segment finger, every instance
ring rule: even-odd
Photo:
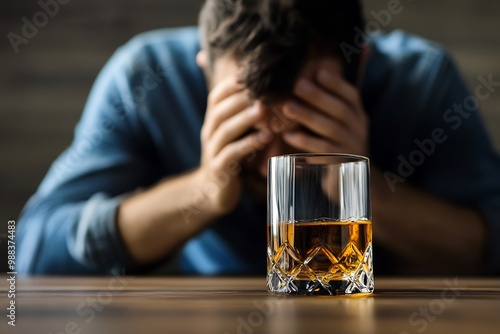
[[[339,143],[347,140],[351,137],[345,126],[334,119],[307,106],[296,101],[292,101],[287,103],[286,103],[283,109],[285,116],[307,128],[318,135]]]
[[[296,94],[308,103],[315,107],[319,110],[324,112],[343,123],[357,135],[361,137],[365,136],[368,123],[368,118],[363,110],[357,111],[336,96],[320,87],[305,79],[300,79],[296,86]]]
[[[353,113],[350,107],[342,100],[326,91],[321,87],[304,78],[300,78],[295,86],[294,91],[295,95],[305,102],[325,113],[331,116],[337,120],[347,125],[354,121]]]
[[[360,94],[359,89],[345,80],[344,78],[339,75],[338,67],[331,61],[323,61],[316,77],[317,83],[332,94],[338,97],[345,102],[351,109],[350,115],[354,117],[349,124],[349,126],[359,137],[366,137],[366,133],[368,126],[369,120],[364,110]]]
[[[219,166],[226,166],[230,163],[236,162],[241,164],[241,161],[258,150],[260,146],[262,141],[260,133],[253,133],[244,137],[225,146],[215,158],[215,164]]]
[[[215,156],[228,144],[236,140],[252,128],[258,120],[259,121],[263,116],[263,110],[258,104],[254,104],[252,107],[248,108],[241,112],[237,113],[228,119],[222,122],[218,128],[214,132],[211,138],[210,138],[208,146],[210,155]]]
[[[355,110],[356,113],[364,113],[363,110],[359,90],[354,86],[349,83],[327,66],[324,66],[318,71],[316,79],[320,85],[330,92],[337,96],[344,101]]]
[[[244,89],[244,85],[240,84],[238,78],[234,75],[223,80],[212,89],[209,94],[207,104],[208,104],[207,109],[209,110],[215,105],[224,99],[233,94]]]
[[[240,91],[229,96],[224,99],[207,111],[207,114],[203,125],[202,132],[202,139],[205,141],[212,136],[213,132],[218,128],[223,121],[229,118],[237,113],[242,111],[248,107],[250,103],[249,94],[245,91]]]
[[[337,146],[332,144],[333,143],[322,138],[312,136],[300,131],[285,133],[283,136],[284,141],[293,147],[301,151],[309,153],[344,153],[339,151]]]
[[[362,142],[353,140],[347,143],[337,143],[313,136],[302,131],[297,131],[284,134],[283,137],[284,141],[296,149],[310,153],[341,153],[346,154],[367,155],[366,149]]]

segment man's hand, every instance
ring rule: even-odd
[[[214,193],[210,194],[211,210],[220,215],[230,212],[238,203],[241,191],[241,181],[239,175],[242,160],[258,148],[259,144],[259,132],[249,132],[257,121],[263,118],[263,110],[257,102],[250,106],[249,94],[242,85],[238,84],[236,77],[230,77],[219,84],[209,93],[207,111],[201,133],[202,151],[201,165],[199,171],[202,177],[201,182],[211,182],[217,185]]]
[[[150,264],[163,259],[177,249],[187,240],[201,231],[219,217],[233,209],[239,201],[241,189],[240,175],[241,161],[260,146],[258,132],[250,132],[256,122],[262,118],[263,110],[257,103],[251,109],[248,94],[237,82],[236,78],[228,78],[217,85],[209,94],[205,119],[202,129],[202,154],[200,167],[194,171],[166,179],[150,189],[136,194],[124,200],[117,215],[117,224],[125,244],[134,262],[138,264]],[[202,209],[196,195],[201,191],[205,195]]]
[[[304,78],[299,78],[295,86],[294,91],[296,98],[286,103],[283,109],[285,116],[300,124],[314,134],[301,130],[284,134],[284,139],[288,144],[301,151],[312,153],[340,153],[364,155],[368,155],[368,132],[369,120],[363,108],[358,90],[343,79],[333,63],[325,61],[315,74],[316,83]]]

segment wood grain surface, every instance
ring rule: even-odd
[[[26,278],[17,280],[16,303],[16,327],[7,326],[7,319],[3,315],[0,325],[0,333],[186,333],[281,333],[285,334],[302,333],[458,333],[498,333],[500,328],[500,279],[439,278],[435,279],[391,279],[381,278],[376,280],[376,292],[370,297],[286,297],[272,295],[266,292],[264,278],[148,278],[126,277],[86,278],[55,277],[51,278]],[[7,292],[3,287],[0,295],[1,305],[7,305]]]

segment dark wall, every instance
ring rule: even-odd
[[[88,0],[73,0],[59,7],[58,12],[25,44],[20,45],[18,54],[10,44],[7,36],[10,31],[20,35],[24,16],[30,20],[41,10],[38,0],[1,0],[0,5],[0,225],[0,254],[5,254],[5,227],[9,219],[16,219],[23,205],[36,188],[51,163],[63,149],[70,144],[74,127],[79,117],[94,78],[115,49],[137,33],[156,28],[195,24],[202,0],[108,0],[104,1]],[[435,40],[447,46],[459,63],[471,87],[476,87],[478,76],[492,73],[500,82],[500,2],[488,0],[401,0],[402,12],[396,15],[392,15],[387,29],[399,27]],[[500,93],[496,91],[491,98],[482,103],[483,114],[497,147],[500,148]],[[388,0],[367,0],[365,4],[369,22],[375,18],[369,11],[379,12],[387,9]],[[4,270],[6,260],[0,255],[0,269]]]

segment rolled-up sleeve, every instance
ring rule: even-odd
[[[20,274],[107,274],[117,269],[121,272],[134,270],[118,231],[116,220],[117,212],[123,197],[137,189],[150,186],[160,178],[161,171],[151,152],[153,146],[142,123],[140,111],[145,109],[137,103],[147,103],[148,99],[133,101],[134,88],[142,86],[141,67],[136,62],[141,60],[134,52],[133,45],[118,50],[97,78],[80,121],[76,128],[73,143],[53,164],[38,190],[28,202],[21,215],[18,228],[18,270]]]
[[[131,269],[133,266],[127,254],[116,225],[116,218],[118,207],[121,202],[122,197],[109,198],[102,194],[96,194],[88,200],[82,208],[78,224],[75,224],[68,230],[69,234],[67,237],[69,254],[78,262],[88,267],[95,269],[100,269],[104,268],[120,272],[125,268]]]

